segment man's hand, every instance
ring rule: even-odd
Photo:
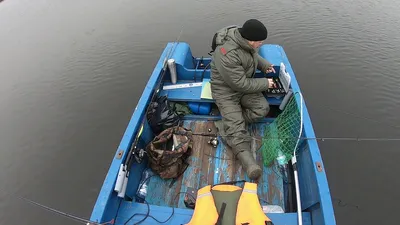
[[[272,78],[269,78],[267,79],[269,84],[268,83],[268,88],[276,88],[277,86],[273,80]]]
[[[266,73],[272,73],[270,72],[276,73],[276,72],[273,66],[275,65],[271,65],[267,68]]]

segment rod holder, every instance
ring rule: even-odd
[[[167,62],[168,66],[170,71],[171,81],[173,84],[176,84],[177,80],[177,76],[176,67],[175,60],[173,59],[169,59]]]

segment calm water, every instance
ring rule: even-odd
[[[269,30],[268,42],[283,45],[295,71],[318,136],[400,137],[400,94],[398,69],[400,65],[400,2],[392,0],[319,1],[315,0],[251,1],[172,0],[168,1],[147,0],[135,1],[122,0],[110,1],[49,1],[7,0],[0,4],[0,186],[0,224],[74,224],[74,222],[27,204],[14,197],[22,195],[58,209],[84,217],[89,217],[107,170],[134,108],[166,42],[174,40],[183,26],[182,41],[188,42],[196,56],[207,55],[213,33],[223,26],[242,23],[248,18],[257,18],[265,22]],[[331,190],[338,224],[399,224],[395,210],[398,206],[400,182],[398,175],[399,142],[344,142],[324,141],[320,145]]]

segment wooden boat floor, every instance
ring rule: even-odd
[[[189,186],[197,190],[209,184],[217,184],[223,182],[244,180],[251,181],[245,173],[239,161],[235,160],[230,147],[224,145],[219,136],[219,144],[216,149],[208,143],[211,137],[202,135],[193,135],[193,147],[191,156],[187,160],[189,165],[184,174],[171,185],[171,179],[164,180],[157,176],[151,177],[148,188],[148,193],[146,200],[150,205],[168,206],[172,206],[180,208],[187,208],[184,204],[184,194]],[[258,183],[258,196],[262,205],[270,204],[279,205],[284,209],[283,188],[283,181],[275,165],[268,167],[263,165],[261,151],[257,151],[261,145],[261,141],[253,139],[252,148],[255,153],[258,164],[263,168],[263,174],[256,183]],[[194,134],[207,133],[213,134],[217,132],[214,121],[206,121],[184,120],[184,127],[191,129]],[[256,123],[249,125],[249,130],[252,135],[259,138],[263,137],[263,131],[266,123]],[[211,132],[207,131],[211,128]]]

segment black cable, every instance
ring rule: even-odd
[[[211,63],[211,62],[207,64],[202,73],[201,80],[202,81],[204,77],[204,74],[208,67]]]
[[[192,56],[193,67],[197,68],[196,67],[196,61],[195,57]]]
[[[157,222],[161,224],[168,222],[172,217],[174,215],[175,207],[172,207],[172,212],[170,216],[164,221],[161,221],[155,218],[154,216],[150,215],[150,206],[146,200],[144,198],[143,200],[145,204],[146,202],[147,208],[147,212],[146,214],[140,213],[136,213],[131,216],[124,224],[125,225],[127,225],[131,219],[135,217],[136,216],[144,216],[144,218],[133,225],[137,225],[145,221],[149,217],[153,219]],[[173,202],[175,202],[177,197],[181,194],[183,193],[185,194],[189,194],[189,197],[190,195],[192,199],[195,199],[195,197],[189,193],[185,192],[178,192],[174,198]],[[138,190],[140,190],[141,187],[142,189],[142,185],[147,182],[147,180],[156,175],[151,175],[150,177],[146,178],[139,188]]]
[[[226,158],[222,157],[214,156],[210,154],[204,153],[204,155],[205,155],[212,158],[224,160],[234,160],[231,158]]]
[[[124,225],[128,225],[126,224],[134,217],[140,215],[145,215],[145,217],[143,219],[136,223],[134,224],[136,225],[141,223],[147,219],[149,215],[150,211],[150,207],[146,200],[143,201],[146,203],[148,209],[146,214],[136,213],[131,216],[124,224]]]
[[[120,200],[117,210],[118,213],[119,210],[123,200]],[[116,223],[118,214],[116,214],[114,218],[114,224],[118,224]]]

